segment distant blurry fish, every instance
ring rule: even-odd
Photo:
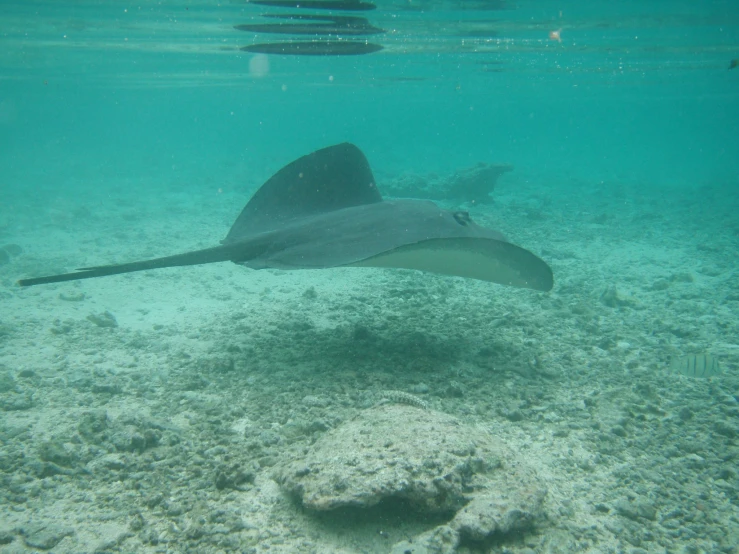
[[[549,39],[552,40],[562,43],[561,37],[561,33],[562,29],[561,28],[559,29],[550,31],[549,34]]]
[[[721,370],[717,359],[709,354],[701,354],[697,355],[689,355],[672,359],[669,366],[670,371],[692,377],[702,377],[707,378],[719,374]]]
[[[739,59],[732,59],[730,62],[728,69],[730,70],[735,68],[739,66]]]

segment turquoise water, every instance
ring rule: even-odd
[[[739,533],[739,66],[739,3],[728,1],[375,0],[376,10],[331,12],[222,1],[30,1],[1,2],[0,6],[0,552],[408,553],[737,552]],[[362,149],[385,196],[433,197],[443,209],[467,211],[474,222],[502,233],[552,266],[555,288],[544,293],[410,270],[335,268],[318,271],[253,270],[228,263],[165,269],[24,289],[16,280],[217,246],[256,189],[283,166],[303,155],[343,141]],[[346,38],[383,47],[366,55],[312,56],[253,53],[242,48],[311,38],[238,30],[234,26],[287,22],[264,16],[297,13],[361,17],[385,33]],[[442,189],[471,177],[480,163],[507,165],[486,199],[445,195]],[[711,378],[693,379],[696,360],[710,360]]]
[[[737,72],[727,70],[739,42],[736,11],[728,2],[627,2],[617,8],[608,3],[565,3],[552,7],[532,1],[509,5],[509,9],[475,9],[495,2],[403,2],[378,3],[378,10],[358,13],[388,33],[369,38],[387,47],[376,55],[337,57],[268,56],[250,72],[255,56],[234,49],[273,38],[235,31],[231,25],[257,21],[262,12],[290,13],[289,8],[268,8],[237,3],[173,3],[80,2],[70,7],[40,2],[6,3],[3,9],[2,163],[13,180],[25,176],[32,161],[42,159],[48,171],[72,158],[93,159],[115,174],[171,176],[171,165],[188,165],[195,174],[218,175],[228,164],[243,163],[265,174],[264,159],[287,159],[328,144],[350,139],[367,151],[378,170],[398,171],[412,164],[442,170],[482,160],[508,162],[524,170],[585,180],[632,179],[657,187],[700,185],[718,180],[736,186]],[[561,28],[562,43],[549,40],[548,32]],[[168,161],[157,168],[146,156]]]

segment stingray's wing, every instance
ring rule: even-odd
[[[476,225],[465,213],[443,210],[430,201],[410,200],[392,200],[368,205],[356,206],[301,220],[290,226],[270,233],[270,244],[259,255],[233,261],[255,269],[317,269],[346,266],[406,268],[477,279],[508,285],[546,291],[552,289],[552,271],[546,263],[530,252],[508,242],[499,232]]]
[[[224,240],[224,244],[244,239],[258,234],[283,228],[300,219],[312,218],[341,209],[380,202],[382,198],[376,187],[373,174],[366,158],[359,148],[349,143],[342,143],[313,152],[296,160],[284,167],[259,188],[243,209]]]
[[[454,276],[476,279],[512,286],[544,291],[550,291],[553,286],[553,275],[549,265],[529,251],[507,242],[488,238],[468,237],[430,239],[412,244],[405,245],[348,265],[359,267],[380,267],[412,269]]]

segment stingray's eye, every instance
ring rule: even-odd
[[[453,216],[457,223],[463,226],[465,226],[472,221],[467,211],[458,211],[453,213]]]

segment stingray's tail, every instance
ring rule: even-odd
[[[81,268],[74,272],[56,275],[18,280],[18,284],[23,287],[85,279],[134,272],[145,270],[169,267],[195,265],[233,260],[240,252],[237,245],[232,244],[165,257],[128,263]]]

